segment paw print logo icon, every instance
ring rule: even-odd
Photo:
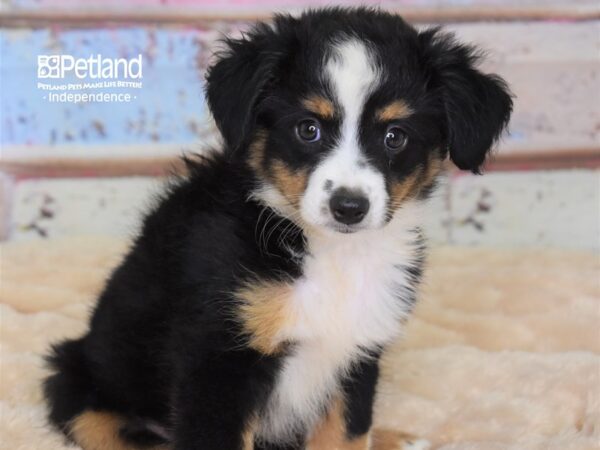
[[[60,75],[60,59],[59,55],[38,55],[38,72],[37,74],[38,78],[58,78]]]

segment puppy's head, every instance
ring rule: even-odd
[[[383,227],[407,200],[421,198],[431,189],[447,155],[459,168],[478,173],[488,152],[509,120],[512,102],[505,83],[498,77],[481,73],[473,65],[478,61],[474,49],[456,42],[453,37],[436,29],[418,32],[398,16],[367,9],[327,9],[307,12],[298,18],[277,15],[272,25],[260,24],[241,39],[227,41],[228,48],[207,74],[207,96],[210,107],[232,157],[245,159],[254,172],[258,182],[255,193],[262,201],[296,221],[312,226],[344,233]]]

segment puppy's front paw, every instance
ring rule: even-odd
[[[372,440],[372,450],[431,450],[431,443],[425,439],[421,439],[411,435],[404,433],[387,429],[377,429],[373,431]]]

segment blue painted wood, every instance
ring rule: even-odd
[[[182,29],[128,28],[124,29],[48,30],[0,30],[0,47],[2,60],[0,66],[0,85],[1,145],[116,144],[173,143],[187,144],[197,140],[206,116],[202,91],[202,75],[196,66],[204,37],[202,30]],[[48,92],[38,89],[37,82],[51,82],[37,77],[37,56],[48,54],[68,54],[78,58],[88,58],[99,53],[105,58],[128,58],[141,54],[143,59],[143,89],[108,88],[101,91],[108,93],[129,92],[134,99],[128,103],[53,103],[48,101]],[[81,83],[98,81],[87,77],[81,81],[71,74],[59,83]],[[87,93],[99,92],[97,89],[85,89]]]

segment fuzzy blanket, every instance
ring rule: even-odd
[[[405,338],[386,355],[376,411],[376,424],[428,438],[436,449],[451,450],[600,449],[600,262],[597,255],[555,251],[516,251],[446,248],[433,251],[417,312],[407,328]],[[108,272],[127,248],[123,241],[103,238],[5,244],[1,249],[0,317],[1,321],[0,390],[0,448],[13,450],[36,449],[52,450],[67,449],[62,438],[47,427],[39,383],[45,372],[41,356],[51,342],[83,333],[90,307]]]

